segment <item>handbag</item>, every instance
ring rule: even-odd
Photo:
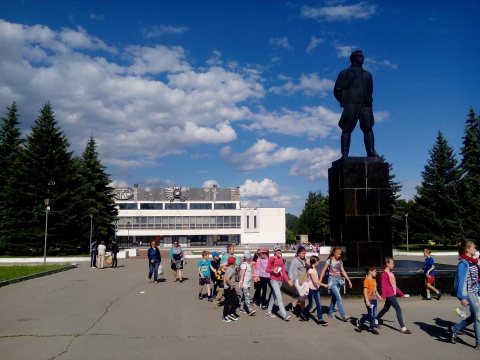
[[[112,262],[112,258],[110,255],[105,261],[106,264],[110,266],[112,265],[113,261]]]
[[[164,269],[162,264],[160,264],[158,268],[158,275],[164,275]]]
[[[330,260],[327,260],[328,267],[327,268],[322,279],[322,283],[324,284],[328,284],[330,273],[330,264],[331,266]]]
[[[297,279],[298,282],[300,286],[304,285],[302,284],[308,281],[308,273],[306,271],[299,277],[301,278]]]

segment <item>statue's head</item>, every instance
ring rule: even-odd
[[[350,61],[352,65],[362,65],[364,61],[364,56],[362,50],[357,50],[353,52],[352,52],[350,56]]]

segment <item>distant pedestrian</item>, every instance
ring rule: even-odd
[[[234,279],[235,273],[235,257],[229,257],[227,261],[228,266],[225,273],[224,278],[224,294],[225,298],[224,305],[222,321],[227,322],[234,321],[238,320],[238,316],[236,313],[239,303],[238,295],[235,289],[235,283]]]
[[[284,321],[288,321],[292,316],[287,315],[283,303],[281,288],[283,280],[285,280],[291,286],[295,285],[289,278],[285,268],[285,263],[282,257],[282,247],[278,245],[274,247],[274,256],[269,258],[267,267],[266,272],[270,274],[270,283],[273,291],[272,291],[268,307],[268,311],[265,315],[272,317],[276,316],[272,314],[273,306],[276,299],[280,314]]]
[[[178,241],[174,241],[173,246],[170,250],[171,269],[173,270],[173,274],[174,282],[180,281],[181,284],[183,281],[182,275],[182,271],[184,263],[184,255],[181,245],[180,247]]]
[[[105,268],[104,267],[104,262],[105,258],[106,248],[104,241],[101,241],[97,248],[97,255],[99,267],[101,269]]]
[[[456,344],[458,335],[467,326],[473,323],[476,342],[475,350],[480,350],[480,315],[479,302],[480,288],[478,283],[479,279],[478,258],[476,258],[476,249],[475,244],[471,241],[462,241],[459,246],[459,254],[461,259],[457,267],[457,271],[454,284],[454,295],[460,300],[462,307],[469,307],[470,311],[470,316],[456,324],[453,328],[449,326],[448,330],[451,336],[451,342]]]
[[[366,269],[367,276],[366,277],[363,284],[363,293],[365,305],[367,310],[367,314],[364,314],[359,320],[357,317],[356,326],[359,333],[363,330],[363,326],[366,320],[370,321],[369,322],[369,327],[368,331],[370,334],[379,335],[378,331],[375,328],[375,320],[377,308],[377,299],[384,301],[380,295],[377,290],[377,286],[375,278],[377,273],[376,268],[372,266],[368,266]]]
[[[396,300],[396,296],[407,297],[409,296],[405,294],[397,287],[395,277],[393,272],[394,264],[394,260],[390,256],[385,258],[384,270],[381,275],[380,280],[382,297],[385,301],[385,304],[383,308],[376,317],[376,320],[380,320],[389,310],[391,306],[395,309],[397,318],[401,328],[400,332],[404,334],[411,334],[410,330],[406,328],[404,322],[403,323],[402,311],[397,299]],[[376,322],[375,328],[379,327]]]
[[[435,263],[433,258],[431,255],[431,249],[425,248],[423,253],[425,257],[424,266],[416,272],[418,273],[423,271],[425,278],[426,297],[421,300],[431,300],[431,291],[435,292],[437,296],[437,300],[440,300],[442,294],[440,290],[438,290],[434,287],[436,271],[435,273]]]
[[[149,270],[148,279],[149,283],[151,283],[152,273],[154,278],[154,283],[157,284],[158,282],[158,269],[161,262],[161,255],[159,250],[156,245],[156,241],[151,241],[150,245],[151,245],[147,252],[147,254],[149,262]]]
[[[111,250],[112,262],[112,268],[117,268],[118,264],[117,257],[119,250],[118,243],[117,245],[116,240],[112,240]]]
[[[241,263],[240,268],[240,277],[239,286],[242,292],[242,295],[240,305],[240,311],[244,311],[251,316],[257,312],[251,308],[250,299],[250,289],[252,281],[252,268],[251,263],[252,257],[250,251],[245,251],[244,256],[244,262]]]
[[[341,259],[343,254],[341,247],[335,246],[328,257],[322,270],[320,277],[322,283],[325,283],[326,277],[328,278],[327,282],[328,288],[332,294],[328,317],[333,318],[334,316],[334,309],[337,304],[341,317],[342,321],[347,322],[351,317],[346,314],[343,307],[342,298],[340,292],[341,287],[344,286],[346,281],[348,282],[350,288],[352,288],[352,284],[345,270]]]
[[[91,268],[96,268],[97,254],[97,245],[98,241],[96,240],[95,240],[91,243],[90,248],[91,263],[90,264]]]
[[[208,301],[212,303],[210,284],[211,284],[210,267],[211,263],[208,257],[208,251],[202,251],[202,259],[198,262],[199,285],[200,287],[198,297],[199,300],[203,300],[203,289],[206,284],[207,289],[207,293]]]
[[[308,305],[304,309],[300,316],[304,320],[308,320],[310,315],[310,310],[312,307],[314,301],[315,301],[317,312],[317,324],[324,326],[328,326],[328,322],[324,321],[322,315],[322,309],[320,299],[320,286],[327,288],[328,286],[324,284],[319,280],[318,273],[315,267],[318,265],[319,259],[317,256],[311,256],[309,260],[309,264],[307,268],[308,280],[309,287],[308,300]]]

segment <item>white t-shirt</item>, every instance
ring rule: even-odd
[[[242,285],[242,288],[248,288],[251,286],[252,276],[252,269],[250,264],[246,262],[243,262],[240,266],[240,270],[245,270],[245,273]]]

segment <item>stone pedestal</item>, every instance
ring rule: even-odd
[[[346,265],[353,267],[362,267],[368,265],[382,266],[384,257],[392,255],[392,239],[390,199],[391,191],[389,184],[389,165],[380,158],[358,157],[346,157],[333,162],[329,172],[329,193],[331,238],[334,245],[346,246]]]

